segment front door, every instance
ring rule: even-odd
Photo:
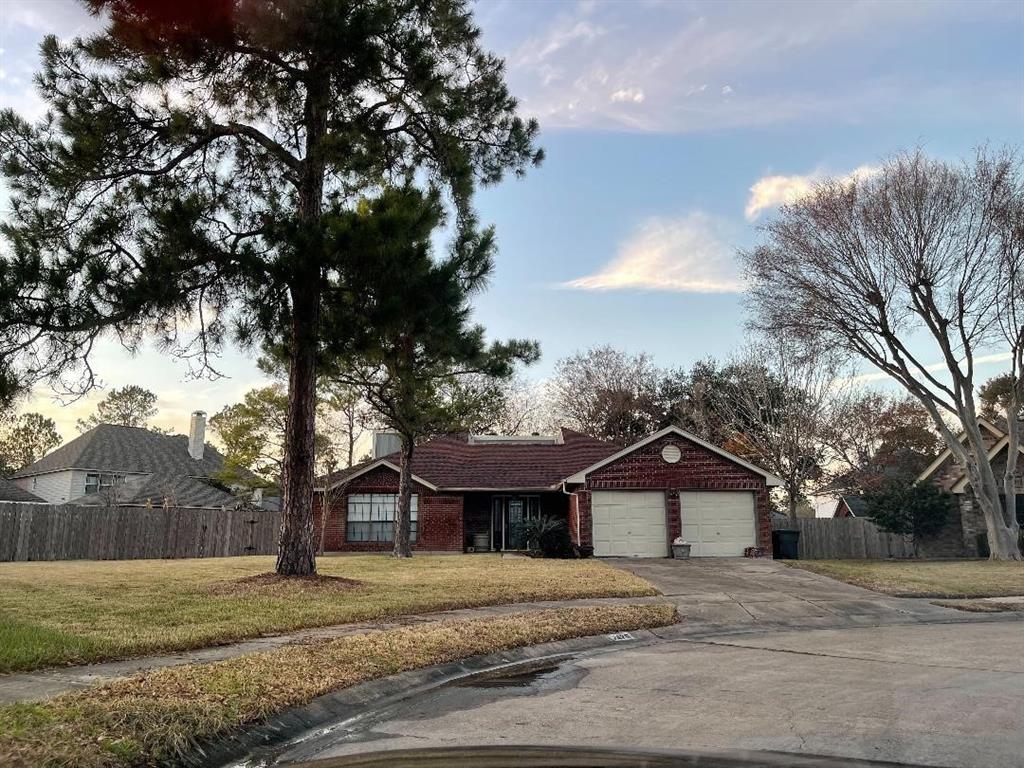
[[[523,526],[526,521],[538,518],[540,514],[539,496],[502,495],[492,497],[491,532],[491,549],[495,551],[516,550],[523,550],[527,548],[526,533]]]

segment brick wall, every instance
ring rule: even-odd
[[[771,552],[771,527],[767,489],[764,477],[741,466],[716,453],[676,435],[670,435],[645,446],[588,475],[585,488],[576,493],[581,526],[581,545],[592,546],[591,493],[596,490],[665,490],[668,534],[670,541],[680,535],[682,525],[679,498],[679,490],[736,491],[750,491],[754,494],[755,512],[757,516],[757,544]],[[677,445],[683,456],[674,465],[664,461],[660,453],[667,444]]]
[[[416,483],[413,491],[418,494],[418,538],[412,549],[427,551],[463,551],[463,497],[458,494],[446,494],[436,493]],[[354,479],[343,488],[332,491],[332,501],[324,536],[324,550],[329,551],[389,551],[393,548],[391,542],[346,542],[347,498],[348,494],[371,493],[398,493],[398,473],[386,467],[380,467]],[[320,533],[322,494],[317,493],[314,506],[314,530]]]
[[[576,493],[567,497],[567,522],[572,543],[579,546],[581,542],[578,533],[582,533],[582,529],[579,518],[579,497]]]

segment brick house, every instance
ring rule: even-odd
[[[831,516],[834,518],[846,518],[865,517],[865,503],[862,497],[854,495],[845,495],[840,497],[836,502],[834,511]]]
[[[600,556],[666,557],[672,540],[680,535],[692,544],[693,556],[735,556],[755,545],[770,551],[771,533],[768,490],[782,483],[778,478],[732,454],[676,427],[669,427],[624,448],[564,428],[555,436],[446,436],[417,446],[413,461],[413,547],[421,551],[473,552],[521,550],[525,545],[520,523],[545,515],[565,521],[574,545]],[[398,486],[398,455],[390,452],[322,479],[315,512],[316,531],[322,530],[326,551],[378,551],[390,549]],[[329,507],[325,525],[321,529],[324,498]]]
[[[981,543],[985,536],[986,527],[982,513],[971,487],[965,469],[956,461],[948,447],[918,477],[917,482],[931,482],[957,496],[956,514],[951,515],[942,531],[934,538],[922,543],[921,552],[926,557],[976,557],[983,553],[982,547],[988,546]],[[1001,480],[1005,467],[1008,440],[1004,424],[986,419],[978,419],[997,480]],[[1018,481],[1016,507],[1018,522],[1024,522],[1024,482],[1024,456],[1018,455]]]

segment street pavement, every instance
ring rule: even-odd
[[[769,561],[716,559],[681,562],[668,560],[615,562],[654,582],[679,608],[685,619],[679,626],[654,632],[661,638],[646,645],[623,643],[621,650],[596,650],[525,672],[471,679],[423,692],[336,728],[328,727],[277,755],[281,764],[386,749],[488,745],[573,745],[692,750],[766,750],[944,766],[1020,766],[1024,752],[1024,625],[1019,614],[979,616],[932,605],[930,601],[891,598]]]

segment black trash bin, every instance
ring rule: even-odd
[[[799,559],[798,549],[798,545],[800,534],[800,530],[773,530],[772,535],[773,559]]]

